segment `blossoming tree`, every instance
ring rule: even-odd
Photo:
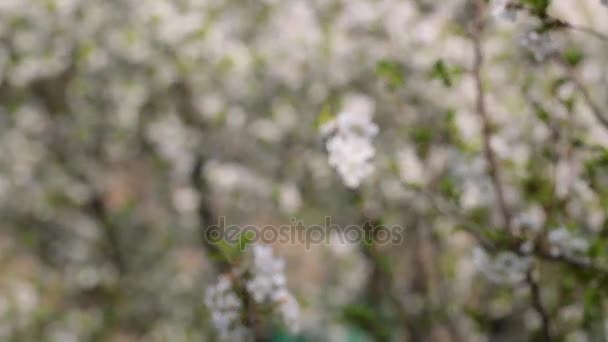
[[[604,0],[146,0],[1,0],[0,9],[0,341],[316,341],[604,341],[608,339],[608,70],[608,3]]]

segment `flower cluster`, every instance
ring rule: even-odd
[[[370,161],[375,156],[375,150],[372,144],[372,139],[378,132],[378,127],[372,122],[371,113],[367,111],[355,112],[346,111],[341,113],[333,120],[325,124],[321,127],[321,131],[326,135],[332,135],[326,142],[326,147],[329,154],[329,164],[336,169],[342,178],[345,185],[351,188],[357,188],[365,178],[373,172],[374,168]]]
[[[550,37],[547,33],[541,33],[537,31],[533,30],[532,31],[526,32],[520,41],[521,46],[525,48],[532,53],[533,57],[537,62],[541,62],[551,56],[555,51],[555,47]]]
[[[495,283],[504,284],[514,284],[522,281],[525,277],[526,273],[532,265],[532,258],[528,256],[521,256],[509,251],[502,251],[494,255],[490,255],[482,248],[477,247],[473,252],[473,259],[475,264],[479,271],[491,281]]]
[[[208,287],[205,294],[205,304],[211,312],[211,317],[213,324],[219,333],[220,337],[225,339],[242,333],[244,328],[240,324],[241,311],[242,307],[241,301],[233,289],[233,281],[226,275],[220,276],[216,285]]]
[[[515,21],[517,16],[517,8],[512,0],[496,0],[492,2],[492,7],[491,11],[493,16],[497,17],[511,21]]]
[[[575,236],[571,231],[564,227],[560,227],[548,233],[548,240],[551,246],[550,253],[555,256],[565,256],[571,258],[581,258],[582,260],[586,259],[584,255],[586,254],[589,248],[589,242],[583,238]]]
[[[297,331],[299,318],[299,304],[286,287],[286,279],[284,273],[284,261],[273,255],[272,247],[260,244],[256,244],[251,247],[247,263],[232,272],[233,279],[226,275],[220,276],[217,284],[208,288],[205,295],[205,304],[211,312],[212,320],[222,339],[229,339],[247,334],[247,328],[243,327],[240,321],[243,307],[241,300],[236,291],[236,283],[230,279],[243,280],[245,295],[249,296],[257,305],[270,308],[271,315],[276,315],[289,331]]]
[[[251,246],[252,262],[249,270],[251,277],[246,283],[247,290],[257,304],[268,304],[277,310],[278,314],[282,321],[289,330],[294,331],[298,330],[299,307],[297,302],[288,290],[286,286],[286,279],[284,273],[284,261],[275,257],[271,246],[258,244]]]

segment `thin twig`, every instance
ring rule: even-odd
[[[573,24],[563,19],[552,16],[546,13],[537,14],[531,7],[518,4],[511,4],[509,8],[516,10],[521,10],[525,11],[531,15],[536,17],[542,21],[544,25],[551,28],[564,29],[568,29],[572,31],[576,31],[588,34],[608,44],[608,35],[598,31],[590,27]]]
[[[569,23],[565,23],[567,28],[573,31],[576,31],[589,34],[607,43],[608,43],[608,35],[605,34],[588,27],[581,26]]]
[[[590,92],[572,66],[566,61],[560,57],[555,57],[554,59],[566,72],[571,80],[575,85],[583,97],[583,99],[601,125],[608,129],[608,119],[603,112],[599,105],[595,103],[590,93]]]
[[[496,251],[500,248],[493,241],[483,236],[479,230],[474,227],[478,224],[471,220],[460,214],[459,209],[454,206],[448,209],[449,203],[440,204],[437,198],[433,197],[432,193],[419,189],[411,189],[428,198],[431,205],[440,213],[455,220],[461,224],[462,230],[471,235],[478,244],[488,251]],[[608,281],[608,268],[599,266],[587,261],[566,256],[562,254],[558,255],[551,254],[550,251],[539,248],[535,248],[532,253],[538,259],[561,264],[579,270],[586,271],[601,280]],[[506,245],[511,252],[518,254],[522,254],[518,241],[521,242],[517,237],[507,233],[506,237],[510,242],[500,245],[504,248]]]
[[[475,79],[476,91],[476,111],[482,123],[482,132],[483,146],[485,158],[488,164],[488,172],[492,182],[496,195],[500,212],[501,212],[504,226],[507,231],[512,232],[511,216],[506,201],[504,191],[501,180],[501,176],[497,158],[491,146],[492,129],[492,125],[488,116],[484,89],[481,76],[484,59],[481,40],[484,27],[484,17],[485,3],[481,0],[475,0],[475,20],[473,24],[473,32],[472,37],[474,48],[474,57],[473,74]]]
[[[527,272],[526,277],[526,282],[529,286],[532,299],[532,305],[534,309],[539,315],[541,318],[541,327],[543,338],[543,340],[549,342],[553,341],[551,330],[551,326],[550,319],[549,315],[542,302],[540,291],[540,287],[538,283],[533,276],[533,271],[532,269]]]

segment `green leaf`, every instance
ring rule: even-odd
[[[385,327],[378,313],[371,307],[364,305],[352,304],[345,307],[343,311],[343,319],[350,324],[357,327],[373,336],[375,341],[388,341],[390,333]]]
[[[376,65],[376,69],[375,71],[377,76],[385,81],[388,85],[391,90],[394,90],[404,85],[405,81],[404,68],[402,64],[398,62],[391,60],[380,60]]]
[[[455,82],[459,78],[463,71],[461,67],[457,66],[450,66],[446,64],[443,60],[439,59],[434,64],[430,72],[430,78],[439,80],[447,87],[451,87]]]
[[[318,116],[317,115],[316,125],[317,130],[325,124],[333,120],[335,116],[334,116],[332,112],[331,107],[329,104],[324,104]]]
[[[526,5],[530,6],[531,9],[533,13],[539,16],[545,16],[548,8],[551,2],[551,0],[522,0],[522,3]]]
[[[409,133],[416,146],[418,153],[425,156],[429,149],[432,143],[433,135],[429,128],[420,127],[414,129]]]
[[[445,196],[449,199],[454,200],[456,200],[459,196],[459,192],[453,178],[449,177],[450,176],[445,176],[440,180],[439,185],[439,191]]]
[[[574,67],[575,66],[579,65],[582,60],[584,59],[584,56],[583,51],[577,48],[568,48],[564,53],[564,58],[568,64]]]
[[[540,104],[535,106],[535,110],[534,112],[539,119],[544,122],[547,123],[549,122],[550,115],[548,111],[543,107]]]

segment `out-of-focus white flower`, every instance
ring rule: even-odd
[[[252,170],[237,163],[222,162],[215,160],[209,160],[205,167],[205,175],[210,185],[214,188],[222,192],[231,193],[240,191],[262,197],[269,197],[272,186],[267,179],[256,173]]]
[[[242,306],[239,298],[233,290],[233,284],[230,278],[226,275],[220,276],[216,285],[207,288],[205,295],[205,304],[211,312],[211,317],[213,324],[222,338],[227,339],[237,333],[237,334],[245,328],[241,326],[240,321],[241,310]]]
[[[279,206],[282,212],[286,214],[292,214],[298,211],[302,205],[302,200],[299,189],[295,184],[291,183],[287,183],[280,186],[278,198]]]
[[[173,203],[178,212],[182,213],[186,213],[195,211],[197,207],[199,199],[199,195],[193,188],[187,187],[181,187],[173,190],[172,197]]]
[[[535,246],[533,241],[526,241],[520,245],[520,252],[525,254],[529,254],[533,251]]]
[[[543,61],[550,56],[555,52],[555,47],[549,35],[545,33],[539,33],[538,31],[532,30],[533,31],[526,32],[520,42],[521,46],[529,50],[532,54],[537,62]]]
[[[241,267],[233,270],[232,276],[242,281],[247,295],[251,297],[256,304],[270,308],[270,314],[278,316],[289,331],[296,332],[299,328],[299,306],[297,300],[287,289],[284,271],[284,263],[282,259],[275,257],[271,246],[260,244],[255,244],[251,246],[248,262]],[[217,284],[208,288],[205,294],[205,303],[211,312],[212,322],[222,339],[231,340],[243,340],[248,331],[240,322],[242,306],[241,298],[236,294],[233,280],[227,275],[221,275],[218,280]]]
[[[541,231],[546,219],[546,215],[543,209],[536,205],[534,205],[529,207],[526,211],[519,213],[514,217],[514,226],[518,229],[527,233],[532,234],[536,234]]]
[[[399,173],[401,179],[406,182],[420,185],[425,183],[427,178],[424,170],[424,166],[413,148],[409,147],[405,147],[399,151],[397,157],[398,161]]]
[[[176,114],[171,113],[153,122],[149,127],[147,132],[150,139],[157,147],[160,155],[170,162],[176,174],[185,177],[189,172],[194,161],[192,156],[188,153],[193,145],[192,139],[189,139],[189,129]]]
[[[330,234],[329,247],[333,254],[340,256],[344,256],[349,254],[356,250],[356,244],[348,240],[346,234],[342,231],[338,231],[332,230]]]
[[[492,5],[491,12],[493,16],[512,21],[515,21],[517,16],[517,11],[512,0],[493,0]]]
[[[246,289],[256,303],[265,304],[269,304],[278,311],[276,311],[287,328],[292,331],[298,331],[298,325],[299,307],[295,298],[291,295],[286,286],[286,279],[284,273],[284,261],[274,256],[273,251],[271,246],[259,244],[254,244],[251,249],[252,261],[250,268],[248,269],[251,274],[251,279],[246,282]]]
[[[462,207],[468,210],[482,206],[490,202],[493,194],[490,185],[486,182],[477,181],[470,179],[466,179],[462,184],[462,191],[460,197],[460,203]]]
[[[326,141],[326,147],[329,154],[329,164],[337,170],[346,186],[353,188],[358,187],[362,181],[374,171],[374,167],[370,162],[375,154],[375,150],[372,144],[372,139],[378,132],[378,127],[372,121],[371,114],[368,110],[359,112],[342,112],[333,120],[325,124],[321,128],[321,132],[325,135],[334,134]]]
[[[351,133],[361,135],[361,136],[370,138],[375,136],[378,132],[378,127],[372,121],[372,117],[371,113],[366,111],[367,112],[344,112],[340,114],[337,118],[337,122],[338,128],[342,133]]]
[[[306,78],[311,63],[315,63],[317,56],[315,52],[320,50],[323,39],[323,31],[311,2],[302,0],[293,1],[279,1],[277,6],[273,9],[274,14],[270,19],[266,28],[258,38],[258,48],[262,58],[273,61],[273,67],[268,70],[271,75],[285,84],[292,89],[296,89],[301,86]],[[294,49],[295,45],[299,47]]]
[[[548,233],[548,240],[551,245],[550,253],[555,256],[563,255],[572,258],[580,258],[584,261],[586,259],[585,254],[589,248],[589,242],[583,238],[575,236],[572,232],[565,227],[560,227]]]
[[[326,146],[329,153],[329,162],[338,172],[341,176],[346,186],[351,188],[355,188],[359,186],[363,179],[370,175],[375,170],[369,162],[375,154],[375,150],[368,139],[352,135],[337,135],[329,140]]]
[[[258,119],[251,123],[250,130],[253,135],[262,140],[273,143],[277,143],[281,139],[283,132],[279,126],[272,120],[264,118]]]
[[[284,264],[283,260],[274,257],[272,247],[259,244],[252,246],[252,254],[253,260],[251,270],[253,275],[252,279],[247,282],[247,289],[251,294],[256,302],[262,302],[271,299],[278,290],[283,290],[286,282],[283,272]]]
[[[525,277],[526,272],[529,270],[532,264],[532,258],[527,256],[521,256],[509,251],[503,251],[493,255],[488,254],[483,248],[478,247],[473,250],[473,260],[478,270],[492,282],[502,284],[514,284],[522,281]]]
[[[299,311],[299,305],[296,299],[289,293],[286,292],[281,295],[275,298],[278,304],[278,310],[281,317],[286,327],[292,331],[297,331],[299,327],[300,312]]]

